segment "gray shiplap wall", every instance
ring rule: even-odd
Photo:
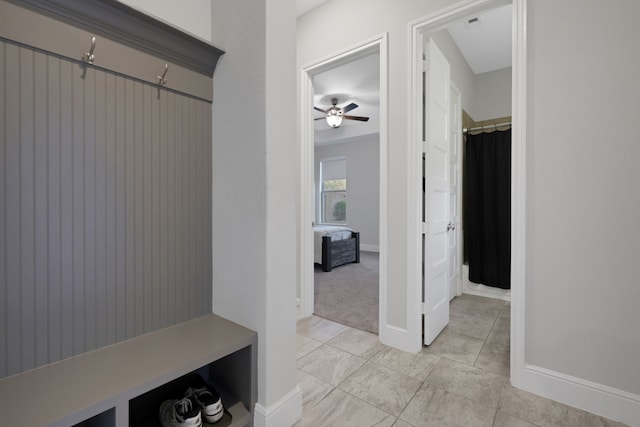
[[[211,312],[211,107],[210,103],[92,67],[0,40],[0,335],[0,378]]]

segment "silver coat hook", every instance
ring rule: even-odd
[[[94,52],[96,44],[96,38],[97,37],[93,36],[91,42],[90,51],[84,54],[82,58],[84,62],[87,62],[93,64],[95,60],[95,56]]]
[[[168,71],[168,64],[165,64],[165,69],[162,75],[163,76],[157,76],[157,80],[159,85],[165,85],[167,81],[166,80],[166,75]]]

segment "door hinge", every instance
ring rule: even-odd
[[[429,68],[429,61],[427,60],[423,60],[422,63],[422,71],[427,72]]]
[[[422,141],[421,145],[421,149],[423,154],[427,154],[428,152],[428,142],[426,141]]]
[[[422,314],[424,315],[428,314],[428,304],[425,302],[423,302],[422,305]]]
[[[428,234],[428,222],[422,222],[422,234]]]

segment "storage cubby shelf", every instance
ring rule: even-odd
[[[54,426],[92,425],[103,426],[121,426],[129,424],[129,405],[131,400],[196,370],[205,370],[211,381],[224,389],[223,398],[229,401],[227,409],[233,416],[232,427],[249,425],[253,419],[253,408],[256,398],[257,336],[255,332],[213,314],[185,322],[0,380],[0,410],[3,415],[3,425]]]

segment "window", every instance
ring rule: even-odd
[[[324,160],[320,162],[321,223],[338,224],[346,224],[347,193],[346,164],[346,159],[342,159]]]

